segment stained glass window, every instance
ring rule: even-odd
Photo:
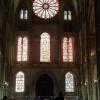
[[[72,73],[68,72],[67,74],[66,72],[65,79],[65,92],[74,92],[74,77]]]
[[[68,19],[67,15],[67,11],[64,11],[64,20],[67,20]]]
[[[34,0],[33,3],[33,12],[39,17],[44,19],[48,19],[53,17],[57,14],[59,9],[59,5],[58,0]]]
[[[27,61],[27,57],[28,49],[28,41],[27,37],[24,37],[23,40],[23,48],[22,57],[22,61]]]
[[[73,62],[73,40],[74,39],[70,38],[65,37],[63,40],[63,62]]]
[[[21,8],[20,13],[20,19],[23,19],[23,10]]]
[[[64,20],[72,20],[72,16],[71,11],[64,11]]]
[[[40,46],[40,62],[50,62],[50,35],[47,33],[45,32],[41,34],[41,38],[40,43],[41,41]]]
[[[68,54],[69,62],[73,62],[73,43],[72,38],[69,38],[68,45]]]
[[[17,61],[27,61],[28,49],[28,41],[27,37],[22,37],[24,38],[20,37],[19,37],[17,41]]]
[[[25,10],[24,13],[24,19],[28,19],[28,10]]]
[[[20,12],[20,19],[28,19],[28,10],[21,9]]]
[[[17,61],[21,61],[22,57],[21,58],[22,54],[22,38],[20,36],[17,41]]]
[[[24,73],[22,72],[18,72],[16,75],[16,80],[15,91],[18,92],[24,92],[24,82],[25,78],[24,77]]]
[[[72,16],[71,11],[68,11],[68,20],[72,20]]]

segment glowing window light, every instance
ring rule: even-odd
[[[74,80],[73,73],[72,75],[69,71],[67,74],[66,72],[65,79],[65,92],[74,92]]]
[[[20,37],[19,37],[17,41],[17,59],[18,63],[20,61],[27,61],[27,60],[28,56],[27,58],[28,54],[28,41],[27,37],[22,37],[24,38]]]
[[[24,19],[28,19],[28,10],[25,10],[24,13]]]
[[[68,19],[67,15],[67,11],[64,11],[64,20],[67,20]]]
[[[68,50],[68,54],[69,62],[73,62],[73,43],[72,38],[69,38]]]
[[[68,20],[72,20],[72,16],[71,11],[68,11]]]
[[[59,5],[58,0],[34,0],[33,3],[33,10],[35,14],[39,17],[44,19],[48,19],[53,17],[57,14],[59,9]]]
[[[63,42],[63,62],[73,62],[73,42],[72,38],[70,38],[64,37]]]
[[[25,78],[24,77],[24,73],[22,72],[18,72],[16,75],[16,80],[15,91],[18,92],[24,92],[24,82]]]
[[[28,10],[21,9],[20,12],[20,17],[21,21],[23,19],[28,19]]]
[[[22,53],[22,39],[23,38],[19,37],[17,43],[17,61],[21,61],[22,57],[21,59]]]
[[[24,17],[23,18],[24,12],[21,8],[20,13],[20,19],[23,19]]]
[[[72,20],[72,12],[70,11],[64,11],[64,20]]]
[[[28,53],[27,55],[28,51],[28,41],[27,37],[24,37],[23,40],[23,48],[22,57],[22,61],[27,61],[27,57]]]
[[[63,40],[63,62],[68,62],[68,50],[67,52],[68,46],[68,42],[67,44],[68,40],[69,39],[65,38]]]
[[[50,37],[48,33],[45,32],[41,34],[41,39],[40,42],[41,40],[40,47],[40,62],[50,62]]]

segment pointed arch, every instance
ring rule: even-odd
[[[50,36],[47,32],[43,32],[40,37],[40,62],[50,62]]]
[[[68,72],[65,74],[65,92],[74,92],[75,88],[74,90],[75,87],[74,86],[74,75],[72,73]]]
[[[25,78],[24,73],[20,71],[20,73],[19,71],[16,75],[16,80],[15,84],[16,82],[15,87],[15,91],[18,92],[24,92],[24,88]]]

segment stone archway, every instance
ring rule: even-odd
[[[43,96],[44,97],[53,96],[54,84],[52,78],[46,74],[42,74],[44,75],[41,75],[38,79],[36,83],[36,96]]]

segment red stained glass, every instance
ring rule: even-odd
[[[27,56],[28,54],[27,55],[28,51],[28,41],[27,37],[21,38],[23,37],[19,37],[17,43],[17,61],[27,61]]]
[[[73,42],[72,38],[68,38],[66,36],[63,40],[63,62],[73,62]]]

